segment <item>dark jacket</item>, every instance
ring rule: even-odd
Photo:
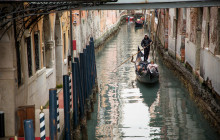
[[[148,47],[146,48],[149,49],[150,49],[150,46],[147,45],[149,45],[152,41],[149,37],[146,39],[144,38],[141,43],[141,46],[144,47],[145,47],[148,46]]]

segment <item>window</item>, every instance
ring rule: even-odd
[[[63,41],[64,51],[64,60],[66,57],[66,34],[64,33],[63,37]]]
[[[176,26],[177,20],[178,19],[173,19],[173,38],[176,38],[176,33],[177,33],[176,31],[177,27],[176,29],[177,24]]]
[[[32,56],[31,52],[32,54],[31,47],[31,37],[27,37],[26,39],[27,45],[27,50],[28,64],[28,72],[30,78],[32,75]]]
[[[218,8],[218,12],[217,21],[218,22],[217,25],[217,36],[218,40],[216,48],[217,48],[217,55],[220,55],[220,8]]]
[[[36,71],[40,69],[40,58],[39,60],[40,55],[39,44],[39,37],[38,33],[35,33],[34,36],[35,50],[35,65]]]
[[[22,77],[21,62],[21,53],[20,55],[21,51],[20,49],[21,49],[19,42],[16,42],[16,50],[17,64],[17,73],[18,85],[19,87],[22,83]]]

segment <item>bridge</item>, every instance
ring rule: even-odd
[[[76,1],[68,0],[2,0],[0,3],[0,32],[1,30],[0,36],[0,40],[3,36],[14,23],[17,27],[21,25],[27,25],[22,27],[17,33],[16,38],[20,38],[23,34],[25,29],[28,29],[32,25],[36,23],[45,15],[62,11],[70,10],[70,9],[74,10],[78,9],[79,10],[129,10],[152,9],[175,8],[180,8],[199,7],[203,7],[220,6],[220,0],[189,0],[191,1],[185,0],[129,0],[129,2],[125,0],[74,0]],[[14,22],[18,20],[24,22]]]

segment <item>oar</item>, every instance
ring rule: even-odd
[[[118,66],[113,70],[113,72],[119,67],[129,60],[129,59],[137,54],[145,48],[142,48],[142,49],[128,58],[124,61]],[[150,45],[149,43],[148,47]]]

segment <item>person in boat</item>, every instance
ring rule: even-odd
[[[142,39],[141,45],[144,49],[144,61],[147,61],[148,59],[149,54],[150,50],[150,45],[152,44],[152,40],[149,38],[147,34],[145,34],[143,41]]]
[[[145,57],[138,57],[136,61],[133,60],[133,55],[131,61],[131,62],[135,63],[135,69],[139,74],[143,74],[141,73],[146,71],[146,67],[144,62],[143,64],[144,58]]]
[[[152,60],[150,61],[152,62],[147,65],[147,70],[149,71],[150,75],[150,80],[152,77],[152,73],[157,72],[158,72],[158,65],[153,63],[155,62]]]
[[[140,65],[141,61],[145,60],[144,59],[143,57],[138,57],[136,61],[135,62],[132,55],[131,63],[132,62],[133,64],[134,62],[136,67]]]
[[[158,66],[157,63],[156,65],[152,59],[149,64],[147,66],[148,69],[155,68],[159,67]]]

